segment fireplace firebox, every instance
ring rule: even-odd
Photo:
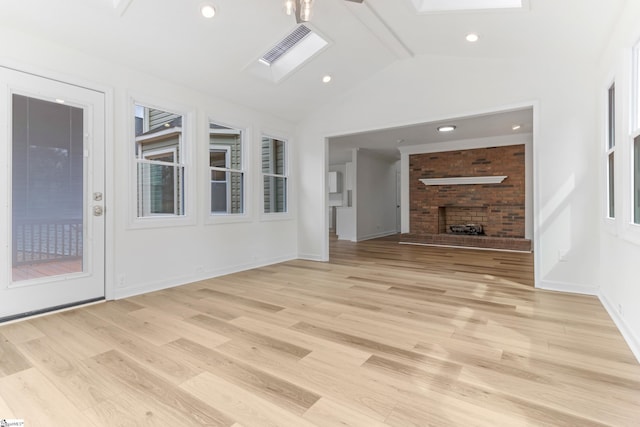
[[[483,226],[479,224],[459,224],[455,225],[449,225],[449,231],[451,234],[472,235],[484,235]]]

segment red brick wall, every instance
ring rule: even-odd
[[[419,233],[438,234],[443,219],[439,219],[439,208],[450,206],[486,208],[488,213],[487,223],[482,224],[487,236],[525,238],[525,145],[520,145],[409,155],[410,168],[410,233]],[[418,179],[431,178],[483,176],[494,175],[507,175],[506,179],[500,184],[482,184],[426,186]]]

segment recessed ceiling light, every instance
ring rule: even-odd
[[[209,4],[202,5],[201,12],[201,13],[203,17],[208,18],[212,18],[216,15],[216,11],[213,5]]]
[[[515,131],[519,130],[521,127],[521,125],[517,124],[512,126],[512,130]]]
[[[325,75],[324,77],[323,75],[322,82],[325,83],[329,83],[332,79],[333,78],[329,75]]]
[[[477,34],[473,33],[470,33],[466,35],[466,40],[469,42],[473,43],[478,41],[479,37]]]
[[[440,126],[436,129],[440,132],[451,132],[455,130],[457,126],[453,125],[442,125],[444,126]]]
[[[65,100],[61,99],[55,99],[55,102],[60,104],[64,104],[65,102]]]

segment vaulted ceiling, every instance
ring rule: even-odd
[[[251,107],[269,112],[295,122],[396,61],[410,60],[416,55],[499,58],[538,57],[542,60],[552,60],[569,55],[577,60],[595,63],[624,0],[528,0],[525,10],[463,11],[447,13],[419,13],[416,8],[417,0],[366,0],[361,4],[339,0],[315,0],[310,27],[329,41],[328,47],[278,83],[258,78],[248,71],[248,67],[277,42],[296,27],[295,20],[284,13],[284,0],[209,0],[218,10],[214,19],[204,19],[199,12],[202,0],[11,0],[0,3],[0,25],[15,28],[99,57]],[[464,40],[468,32],[478,33],[481,39],[472,45]],[[334,77],[329,84],[322,83],[321,79],[326,73]]]

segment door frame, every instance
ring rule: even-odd
[[[116,213],[112,211],[113,202],[115,198],[114,194],[115,186],[115,166],[114,158],[115,154],[114,133],[115,118],[114,120],[115,91],[113,87],[90,80],[78,75],[72,75],[65,72],[61,72],[42,67],[17,61],[2,59],[0,63],[0,67],[46,79],[102,93],[104,97],[104,190],[103,198],[104,214],[104,282],[105,300],[115,300],[115,246],[114,234],[116,219]]]

